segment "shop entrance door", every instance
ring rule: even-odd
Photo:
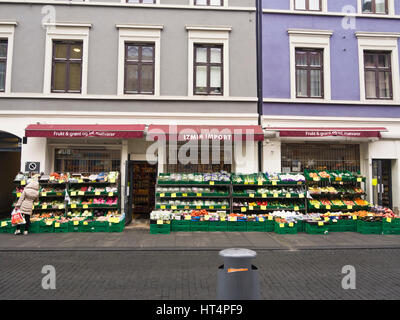
[[[149,219],[151,213],[155,207],[155,188],[157,177],[158,164],[151,165],[146,161],[128,161],[128,201],[127,205],[129,218],[134,220],[143,219]]]
[[[373,160],[372,164],[373,184],[373,191],[374,203],[380,206],[387,207],[392,209],[392,185],[391,160]]]

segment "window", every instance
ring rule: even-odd
[[[67,93],[81,93],[82,73],[82,56],[83,46],[82,42],[68,41],[53,41],[52,83],[51,88],[52,92]]]
[[[223,95],[223,46],[219,45],[200,45],[196,44],[194,48],[194,93],[198,95]]]
[[[323,98],[323,50],[311,49],[296,49],[295,57],[296,63],[296,98]]]
[[[363,13],[382,14],[388,14],[388,0],[362,0],[362,11]]]
[[[125,43],[125,83],[124,90],[125,94],[154,94],[155,58],[155,44],[137,44]]]
[[[134,3],[149,4],[155,4],[156,2],[156,0],[127,0],[127,3]]]
[[[6,40],[0,40],[0,92],[5,92],[6,80],[6,75],[7,57],[7,53],[8,41]]]
[[[393,99],[392,88],[392,81],[391,58],[391,52],[382,52],[364,51],[364,63],[365,81],[366,99]]]
[[[294,2],[294,9],[296,10],[315,11],[321,11],[322,9],[322,1],[320,0],[293,0]]]
[[[223,6],[223,0],[194,0],[194,4],[200,6]]]

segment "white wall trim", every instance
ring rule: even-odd
[[[289,29],[288,32],[289,36],[290,54],[290,73],[291,99],[298,102],[304,101],[300,98],[296,98],[296,83],[295,60],[295,52],[296,48],[314,48],[323,49],[324,79],[324,99],[318,99],[318,101],[327,101],[331,100],[331,83],[330,60],[330,38],[334,31],[326,30],[317,30],[295,29]]]
[[[394,15],[396,14],[391,15],[369,14],[348,13],[344,12],[327,12],[307,11],[293,10],[271,9],[262,9],[263,13],[268,14],[276,14],[299,15],[308,15],[323,16],[344,17],[348,17],[378,19],[400,19],[400,15]]]
[[[399,102],[388,100],[368,100],[364,101],[354,100],[332,100],[310,99],[301,99],[299,102],[299,99],[271,98],[264,98],[262,102],[269,103],[284,103],[297,104],[301,103],[314,104],[323,104],[330,105],[328,104],[359,105],[393,105],[400,106]]]
[[[318,116],[284,116],[264,115],[261,122],[266,123],[272,120],[273,121],[278,120],[291,122],[295,123],[298,121],[305,122],[303,121],[314,122],[318,121],[322,122],[337,121],[342,123],[347,122],[358,123],[359,126],[359,122],[373,123],[377,123],[381,122],[386,123],[392,123],[396,125],[400,124],[400,118],[373,118],[351,117],[342,117],[322,116],[324,117]],[[300,124],[305,127],[304,123]]]
[[[132,29],[157,29],[162,30],[164,27],[164,25],[145,24],[116,24],[116,28],[121,29],[119,28]]]
[[[191,30],[208,31],[232,31],[232,27],[230,26],[209,26],[191,25],[187,25],[185,26],[186,30]]]
[[[0,39],[7,39],[7,59],[6,68],[5,87],[5,91],[0,93],[0,97],[4,96],[11,93],[12,69],[13,65],[12,63],[13,59],[14,39],[15,26],[17,26],[17,22],[0,22]]]
[[[305,13],[312,12],[324,13],[327,12],[327,0],[323,0],[321,1],[322,5],[321,11],[315,11],[299,10],[295,10],[295,1],[297,0],[290,0],[290,11]]]
[[[163,29],[163,25],[119,25],[115,26],[119,29],[119,37],[118,60],[118,73],[117,94],[120,96],[125,96],[124,92],[125,66],[125,42],[134,42],[151,43],[155,45],[155,58],[154,95],[148,95],[151,97],[159,97],[161,93],[160,91],[161,75],[161,32]],[[128,96],[137,96],[135,95],[125,95]]]
[[[194,86],[194,44],[219,44],[223,45],[223,77],[224,88],[223,97],[230,97],[230,71],[229,73],[230,65],[230,57],[229,38],[229,34],[232,29],[229,27],[223,26],[219,27],[213,26],[203,26],[199,30],[200,26],[196,26],[196,29],[187,29],[188,33],[188,97],[195,97],[193,88]]]
[[[88,70],[89,31],[91,24],[85,24],[85,26],[66,26],[64,25],[59,27],[57,23],[54,25],[47,25],[46,32],[45,60],[44,67],[44,76],[43,93],[48,95],[57,96],[59,93],[51,93],[52,64],[53,40],[80,40],[83,42],[82,65],[81,93],[79,96],[87,94]],[[70,96],[75,94],[66,94]]]
[[[43,23],[43,26],[48,27],[67,27],[87,28],[91,28],[92,26],[92,24],[90,23],[78,23],[68,22],[60,23],[56,22],[54,23]]]
[[[399,33],[381,33],[359,32],[356,35],[358,39],[359,70],[360,86],[360,99],[363,103],[370,102],[376,103],[383,101],[378,99],[366,99],[364,65],[364,50],[379,51],[389,51],[393,54],[391,55],[392,75],[393,99],[388,101],[393,101],[394,104],[400,104],[400,83],[399,66],[398,43]]]

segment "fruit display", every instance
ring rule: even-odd
[[[214,173],[170,173],[160,174],[158,178],[158,183],[161,184],[177,183],[182,184],[207,184],[211,182],[226,183],[230,183],[231,179],[231,175],[227,172],[221,171],[222,172]]]
[[[264,184],[267,180],[267,179],[265,175],[261,173],[256,173],[258,174],[247,174],[249,175],[233,174],[232,176],[232,180],[233,184]]]

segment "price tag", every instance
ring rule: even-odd
[[[320,205],[319,204],[315,204],[314,206],[316,209],[320,209]]]
[[[47,209],[47,205],[42,205],[42,209]]]
[[[273,220],[273,216],[268,216],[268,220],[271,221]]]
[[[222,222],[225,222],[226,220],[227,219],[223,217],[219,220]]]
[[[83,183],[83,181],[84,180],[80,179],[79,178],[78,183]]]
[[[298,185],[302,185],[303,182],[302,181],[298,181],[297,183]]]
[[[259,218],[259,222],[264,222],[265,221],[264,218],[260,217],[262,218]]]
[[[187,193],[183,193],[182,195],[183,197],[187,197],[189,195]]]
[[[302,193],[300,193],[299,196],[299,198],[304,198],[304,194]]]
[[[55,195],[59,196],[63,196],[63,193],[58,193]]]
[[[315,177],[314,176],[313,181],[317,181],[315,182],[320,181],[320,178],[316,177]]]
[[[331,209],[331,205],[326,205],[326,209],[329,210]]]
[[[59,228],[60,227],[60,223],[55,223],[55,228]]]
[[[26,181],[24,180],[22,180],[21,183],[21,185],[26,185]]]
[[[277,181],[272,181],[272,185],[275,186],[277,185]]]
[[[258,185],[260,186],[263,185],[263,181],[258,181]]]
[[[205,215],[204,217],[205,221],[209,221],[210,216],[209,215]]]
[[[318,222],[318,226],[324,226],[324,222],[320,222],[322,221]]]
[[[177,197],[176,193],[172,193],[171,196],[172,198],[176,198]]]
[[[185,216],[185,220],[191,220],[191,216],[187,215]]]
[[[214,181],[209,181],[211,182],[208,184],[213,185],[215,184]]]
[[[64,205],[59,205],[58,208],[60,209],[64,209]]]
[[[267,206],[261,206],[261,210],[266,211],[267,210]]]
[[[287,193],[286,196],[286,198],[291,198],[291,194],[289,193]]]
[[[352,205],[348,205],[347,208],[348,210],[352,210],[353,208],[353,206]]]
[[[114,193],[113,192],[109,192],[108,195],[109,197],[113,197],[114,195]]]
[[[83,225],[88,225],[88,222],[84,221],[86,222],[83,222]]]
[[[163,225],[163,220],[157,220],[157,225]]]
[[[52,175],[49,179],[50,181],[54,181],[55,179],[54,175],[53,177]]]
[[[223,206],[220,208],[225,209],[226,209],[226,206]]]
[[[387,218],[386,220],[389,224],[390,222],[391,224],[392,220],[391,218]]]
[[[325,221],[328,222],[330,221],[330,218],[326,217],[325,216]]]
[[[75,192],[71,192],[71,196],[76,196],[78,194]]]
[[[109,182],[111,183],[115,183],[117,181],[114,179],[110,179]]]
[[[72,213],[70,212],[69,211],[67,215],[69,216],[72,216]]]
[[[17,193],[17,196],[18,198],[21,197],[21,193]]]
[[[362,178],[357,178],[357,182],[362,182]]]
[[[185,210],[189,210],[190,207],[189,206],[185,206],[184,208]]]
[[[2,223],[1,221],[1,227],[3,227],[7,226],[7,222],[3,221]]]
[[[214,206],[209,206],[209,209],[212,210],[214,209]]]
[[[202,193],[197,193],[197,197],[202,197]]]
[[[161,205],[160,208],[162,209],[166,209],[166,206],[165,205]]]
[[[256,196],[253,194],[249,194],[250,199],[251,198],[254,198]]]
[[[47,221],[46,224],[47,226],[51,226],[52,225],[52,221]]]
[[[172,211],[173,210],[177,210],[177,206],[171,206]]]
[[[64,180],[60,180],[59,182],[60,184],[64,183]]]
[[[335,223],[337,223],[337,219],[335,219],[331,220]]]
[[[245,181],[244,184],[247,185],[249,184],[248,181]]]
[[[267,194],[262,194],[262,198],[267,198]]]
[[[299,211],[299,206],[295,206],[294,209],[294,211]]]
[[[342,181],[342,178],[340,177],[336,177],[335,180],[338,181]]]
[[[102,193],[98,191],[96,192],[95,193],[96,196],[100,196],[101,194]]]
[[[282,223],[280,223],[279,226],[280,228],[284,228],[285,225]]]
[[[254,207],[253,206],[249,206],[249,210],[252,210],[250,211],[254,210]]]
[[[247,208],[245,207],[241,207],[241,212],[246,212],[247,210]]]
[[[274,193],[273,197],[274,195],[274,198],[278,198],[279,196],[279,194],[278,193]]]
[[[77,207],[77,205],[75,204],[71,204],[71,208],[73,208],[73,209]]]
[[[74,221],[73,225],[75,226],[79,225],[79,221]]]
[[[353,216],[353,220],[357,220],[357,216]]]
[[[47,194],[46,192],[42,192],[41,194],[44,198],[45,196],[46,198]]]
[[[289,223],[289,227],[294,227],[294,223]]]
[[[83,208],[86,209],[88,208],[88,205],[83,205]]]
[[[161,193],[160,196],[161,197],[165,197],[165,193]]]
[[[85,195],[85,192],[81,191],[80,192],[79,190],[78,195],[83,196]]]
[[[201,206],[196,206],[196,209],[199,210],[203,207]]]
[[[237,217],[231,217],[230,216],[229,221],[233,222],[236,222],[237,221]]]

